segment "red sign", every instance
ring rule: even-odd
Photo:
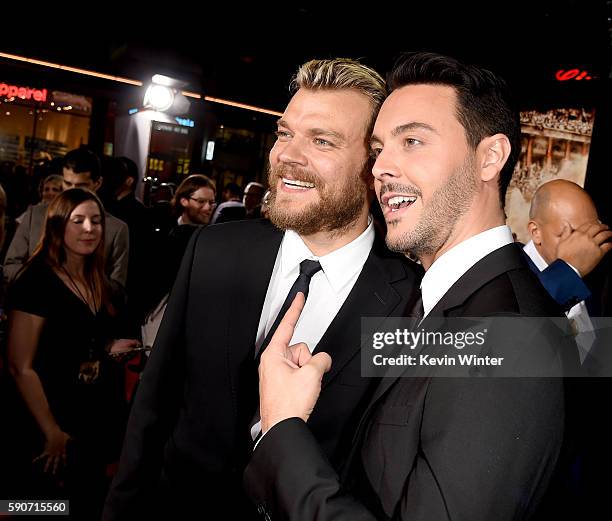
[[[0,83],[0,97],[5,96],[9,98],[17,97],[23,99],[29,100],[33,99],[38,102],[47,102],[47,90],[45,89],[40,90],[27,87],[23,87],[15,85],[11,85],[4,83]]]
[[[579,80],[591,80],[592,76],[586,71],[575,68],[575,69],[566,70],[562,69],[556,72],[555,76],[558,81]]]

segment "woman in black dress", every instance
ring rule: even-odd
[[[121,443],[126,407],[122,394],[122,367],[111,359],[109,351],[134,347],[138,342],[129,340],[111,341],[117,337],[119,300],[104,273],[104,210],[96,195],[83,189],[70,189],[57,196],[48,209],[43,238],[9,291],[8,365],[21,400],[21,412],[13,418],[12,429],[20,428],[15,442],[22,450],[13,451],[14,458],[34,465],[23,472],[28,482],[29,497],[52,498],[68,497],[71,501],[71,511],[88,517],[98,515],[107,486],[106,465],[116,459]]]

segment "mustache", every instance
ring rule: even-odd
[[[276,181],[284,177],[288,177],[292,179],[304,182],[313,183],[316,187],[324,184],[321,178],[314,173],[304,168],[294,167],[284,164],[280,164],[275,166],[270,166],[269,171],[269,186],[271,187],[276,186]]]
[[[378,198],[379,202],[382,207],[382,197],[388,192],[395,192],[401,194],[414,195],[418,197],[422,195],[421,191],[414,185],[410,185],[392,182],[382,184]]]

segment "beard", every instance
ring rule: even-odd
[[[430,200],[423,208],[420,218],[414,228],[394,238],[387,235],[386,243],[389,249],[393,251],[412,254],[418,257],[425,255],[434,255],[447,241],[454,229],[457,222],[469,209],[478,189],[478,185],[474,175],[475,170],[474,160],[471,156],[466,159],[463,165],[453,172],[444,184],[435,191]],[[381,189],[381,196],[387,191],[391,190],[395,192],[421,195],[420,191],[414,187],[392,183]],[[401,219],[387,222],[388,229],[401,225]]]
[[[199,225],[206,225],[210,222],[211,214],[206,215],[195,209],[191,207],[185,208],[188,219],[193,223]]]
[[[359,172],[345,176],[344,181],[335,187],[330,187],[321,177],[306,169],[292,167],[282,164],[275,167],[270,166],[268,174],[268,182],[270,191],[269,204],[269,217],[272,223],[281,230],[290,229],[301,235],[307,236],[319,232],[330,232],[342,234],[354,223],[362,212],[368,200],[368,188],[364,178],[369,174],[369,165],[367,160]],[[287,194],[278,192],[278,180],[285,177],[315,184],[310,190],[316,190],[319,195],[319,200],[298,209],[293,209],[283,200],[288,198]]]

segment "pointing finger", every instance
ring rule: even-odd
[[[267,353],[272,347],[272,352],[279,352],[285,353],[293,335],[297,322],[304,306],[305,301],[304,294],[299,292],[286,312],[279,324],[271,340],[269,345],[266,349]]]

